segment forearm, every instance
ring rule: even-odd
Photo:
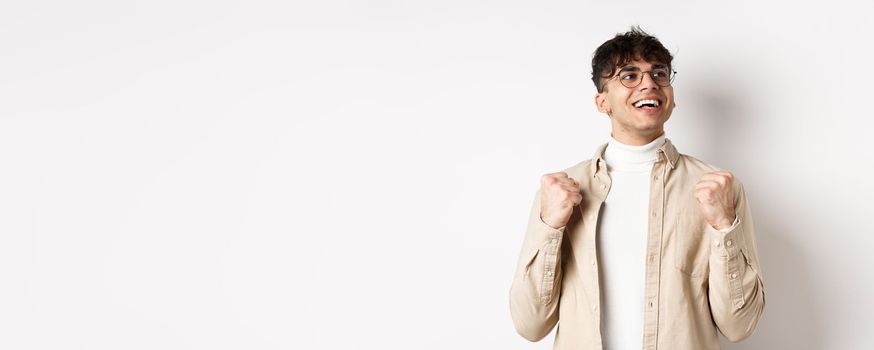
[[[754,230],[745,197],[741,194],[739,200],[738,223],[725,233],[710,227],[707,230],[711,243],[709,287],[709,300],[713,319],[720,331],[731,341],[739,341],[748,337],[753,333],[764,311],[764,286],[755,243]]]
[[[561,280],[561,244],[565,227],[557,229],[550,227],[540,219],[539,190],[535,198],[519,259],[510,291],[510,311],[517,332],[525,338],[531,341],[538,341],[547,335],[558,321],[558,298]]]

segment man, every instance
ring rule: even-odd
[[[657,39],[636,27],[602,44],[594,53],[592,77],[598,92],[594,99],[598,110],[610,116],[612,136],[596,150],[594,157],[559,172],[543,175],[540,189],[536,192],[517,268],[510,291],[510,310],[517,332],[530,341],[542,340],[558,323],[554,349],[639,349],[694,350],[719,349],[717,331],[731,341],[739,341],[752,335],[765,307],[764,291],[751,214],[742,184],[731,173],[679,152],[664,134],[664,125],[674,109],[672,56]]]

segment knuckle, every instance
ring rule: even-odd
[[[544,184],[550,185],[556,182],[557,181],[553,176],[552,174],[546,174],[541,177],[541,182]]]

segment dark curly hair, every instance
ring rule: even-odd
[[[666,63],[671,70],[673,57],[669,51],[663,46],[657,38],[645,32],[638,26],[632,26],[628,32],[618,34],[598,47],[593,55],[592,64],[592,79],[599,93],[606,90],[602,80],[611,78],[615,70],[638,58],[651,62]]]

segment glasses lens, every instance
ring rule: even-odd
[[[656,69],[651,72],[653,80],[659,85],[662,86],[667,86],[671,83],[670,71],[666,69]]]
[[[670,86],[674,79],[675,75],[672,71],[666,68],[658,68],[648,72],[642,72],[639,70],[622,71],[618,76],[621,83],[626,87],[631,88],[635,87],[641,83],[644,74],[650,74],[654,82],[659,85],[665,87]]]
[[[640,71],[634,70],[636,71],[627,71],[620,73],[619,77],[620,81],[624,86],[629,88],[637,86],[640,83],[642,75]]]

